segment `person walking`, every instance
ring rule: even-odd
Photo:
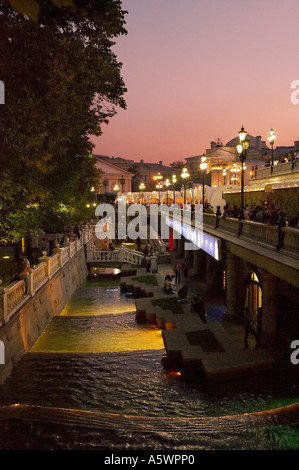
[[[248,339],[250,333],[251,334],[255,337],[256,337],[256,334],[253,328],[253,324],[252,317],[251,313],[249,311],[249,307],[247,307],[245,308],[244,317],[244,330],[245,328],[244,335],[244,345],[246,349],[249,349],[248,343]]]

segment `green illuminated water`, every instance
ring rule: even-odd
[[[298,393],[287,380],[273,376],[261,376],[237,383],[207,386],[193,379],[186,383],[181,376],[166,372],[163,366],[165,355],[161,333],[158,329],[145,325],[140,326],[135,321],[135,304],[132,298],[120,293],[119,282],[103,282],[91,279],[75,292],[61,316],[54,318],[29,353],[24,356],[0,391],[0,405],[19,403],[43,408],[43,414],[38,421],[9,419],[0,420],[0,449],[158,449],[180,449],[189,450],[212,449],[299,449],[299,429],[297,424],[250,427],[245,422],[220,428],[214,418],[236,415],[281,407],[298,402]],[[129,416],[161,420],[158,429],[150,430],[133,426],[129,428],[123,427],[121,416]],[[81,427],[76,425],[76,409],[95,413],[92,423],[86,417]],[[64,418],[55,423],[47,412],[49,408],[55,413],[64,410]],[[196,418],[203,418],[196,428],[186,432],[187,421]],[[172,429],[165,431],[165,419],[177,418],[177,423]],[[104,413],[105,421],[98,417],[97,413]],[[182,418],[187,420],[184,426],[180,424]]]

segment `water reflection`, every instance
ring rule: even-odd
[[[296,402],[295,394],[286,391],[284,382],[259,378],[259,381],[249,380],[240,384],[234,383],[207,388],[194,377],[188,383],[175,371],[164,371],[163,364],[165,354],[161,333],[158,329],[135,323],[135,301],[119,293],[119,284],[111,282],[105,287],[96,281],[88,281],[84,286],[76,291],[61,316],[55,317],[36,343],[30,353],[25,354],[0,391],[0,404],[7,405],[18,403],[29,405],[27,417],[10,416],[7,409],[7,418],[0,413],[0,448],[7,449],[172,449],[194,450],[203,449],[265,449],[296,448],[298,441],[298,427],[294,425],[252,428],[246,421],[225,419],[220,427],[217,418],[265,410]],[[89,413],[101,413],[86,419],[79,427],[81,413],[84,409]],[[146,423],[162,418],[158,427],[146,428]],[[130,426],[125,423],[124,417],[130,415],[135,417]],[[166,419],[179,419],[166,429]],[[39,416],[31,419],[37,407],[42,407]],[[201,420],[194,425],[194,418]],[[49,412],[43,407],[50,407]]]
[[[98,317],[56,317],[45,330],[32,348],[32,352],[53,352],[66,353],[70,352],[85,353],[95,353],[154,349],[159,349],[163,348],[163,343],[161,331],[157,329],[150,328],[144,325],[137,325],[135,321],[135,317],[134,313],[125,313],[121,315],[106,315]]]

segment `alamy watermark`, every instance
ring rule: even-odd
[[[141,239],[156,239],[159,237],[163,240],[169,240],[170,228],[168,223],[169,217],[178,222],[178,229],[173,231],[173,239],[181,239],[183,234],[182,227],[191,227],[191,219],[197,231],[203,233],[203,214],[202,205],[199,205],[195,211],[191,211],[191,206],[184,204],[182,210],[179,204],[174,203],[170,205],[163,204],[159,205],[155,204],[149,205],[149,212],[146,206],[139,204],[132,204],[128,206],[123,202],[117,205],[117,214],[113,205],[107,203],[103,203],[98,205],[95,212],[96,217],[100,218],[95,227],[95,234],[98,239],[103,240],[107,238],[113,240],[117,239],[125,241],[127,237],[132,240]],[[199,248],[185,237],[185,244],[184,248],[187,250],[193,250]],[[117,237],[116,234],[116,226],[117,228]],[[127,224],[128,218],[130,219]]]
[[[5,364],[5,347],[4,342],[0,340],[0,365],[3,364],[1,365]]]
[[[291,83],[290,88],[295,90],[291,93],[290,98],[292,104],[297,105],[299,102],[299,80],[293,80]]]
[[[293,340],[291,344],[291,349],[294,349],[290,357],[291,363],[294,365],[298,365],[299,363],[299,340]]]
[[[0,80],[0,104],[5,104],[5,87],[4,82]]]

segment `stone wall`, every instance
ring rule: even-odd
[[[0,341],[4,342],[5,359],[4,364],[0,364],[0,384],[4,382],[7,377],[11,372],[18,361],[25,352],[29,351],[53,317],[59,315],[62,311],[73,293],[82,283],[86,279],[88,274],[84,248],[82,248],[45,284],[30,298],[22,308],[13,315],[9,322],[1,326],[0,331]]]

